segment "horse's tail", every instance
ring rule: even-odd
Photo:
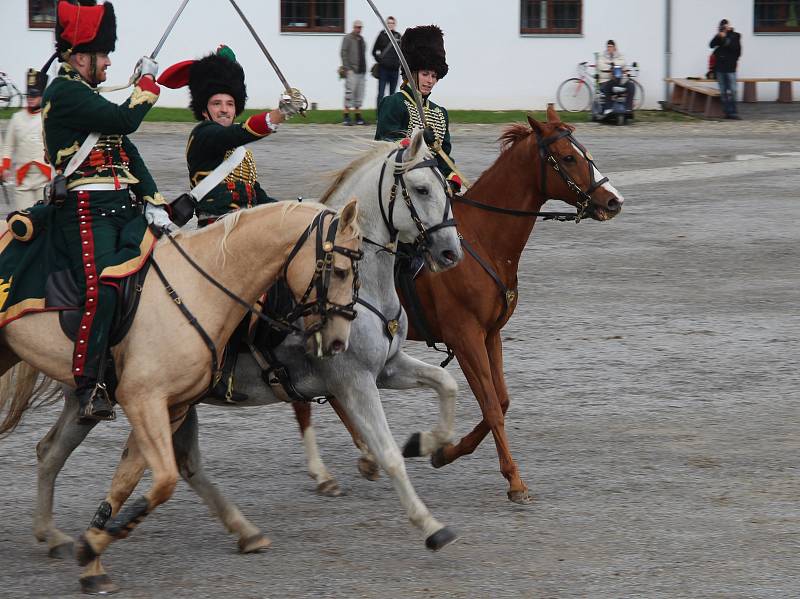
[[[59,387],[52,379],[42,376],[40,381],[40,371],[24,362],[20,362],[0,376],[0,437],[10,434],[17,426],[21,420],[23,415],[29,408],[50,405],[59,399]]]

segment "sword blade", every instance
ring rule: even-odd
[[[188,3],[189,0],[183,0],[163,34],[161,38],[150,56],[151,59],[155,59],[160,51],[166,40],[170,34],[182,12]]]
[[[413,92],[414,98],[423,124],[423,128],[427,128],[427,123],[423,106],[422,96],[418,89],[409,66],[393,34],[386,23],[386,22],[372,0],[366,0],[369,5],[378,18],[400,60],[404,72],[407,80]]]
[[[239,7],[235,0],[229,0],[231,4],[240,17],[243,22],[250,32],[258,45],[277,75],[288,94],[292,95],[292,89],[285,77],[267,49],[251,24]]]

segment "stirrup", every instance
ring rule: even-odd
[[[81,396],[78,397],[80,404],[78,415],[79,422],[83,421],[87,422],[92,421],[112,421],[116,419],[115,411],[106,387],[105,383],[96,383],[88,397],[85,401]]]
[[[249,400],[249,395],[234,390],[233,385],[233,375],[231,374],[226,380],[222,378],[212,387],[211,392],[213,396],[225,402],[225,403],[236,404]]]

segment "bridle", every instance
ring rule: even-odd
[[[570,129],[564,127],[555,134],[545,138],[541,138],[535,133],[541,165],[541,189],[543,197],[547,197],[547,180],[546,165],[550,165],[566,184],[577,196],[576,206],[577,212],[575,218],[576,223],[585,218],[591,203],[591,194],[609,180],[606,176],[599,181],[595,181],[595,172],[597,172],[594,162],[587,150],[574,138]],[[563,168],[563,163],[553,155],[549,148],[550,145],[563,138],[567,138],[581,153],[589,166],[590,185],[588,189],[584,191]]]
[[[419,233],[413,243],[415,252],[424,253],[428,252],[431,244],[430,235],[443,228],[456,226],[455,220],[447,217],[451,212],[451,198],[445,179],[438,170],[438,164],[435,158],[431,157],[423,160],[410,167],[403,167],[403,157],[406,148],[401,147],[393,150],[386,158],[382,167],[378,184],[379,205],[382,218],[390,235],[390,242],[385,246],[365,238],[364,241],[373,245],[378,245],[389,251],[396,252],[399,232],[394,223],[394,211],[397,197],[398,189],[410,213],[412,219]],[[420,218],[408,191],[404,175],[408,172],[420,168],[432,168],[446,195],[444,211],[441,222],[427,228]],[[389,160],[394,154],[394,182],[391,188],[387,207],[383,203],[383,182]]]
[[[264,321],[270,326],[287,333],[298,333],[307,338],[319,332],[334,314],[352,321],[356,316],[355,305],[360,285],[357,263],[363,256],[362,250],[352,250],[334,243],[340,216],[328,209],[319,212],[297,240],[283,267],[281,276],[285,278],[290,264],[312,234],[316,232],[316,265],[314,274],[301,300],[285,319],[277,320],[254,308],[247,302],[224,286],[207,272],[185,251],[172,234],[165,230],[164,234],[180,254],[202,277],[251,314]],[[337,253],[350,258],[354,274],[353,287],[353,301],[344,305],[330,302],[328,298],[330,282],[334,264],[334,257]],[[170,297],[201,337],[210,351],[212,360],[212,387],[220,372],[217,348],[211,338],[168,281],[155,259],[151,256],[152,265]],[[305,329],[293,323],[298,319],[309,314],[317,314],[321,317],[318,322]],[[323,242],[324,223],[327,218],[331,220]],[[314,299],[309,299],[313,290],[317,292]]]
[[[573,136],[571,130],[565,128],[548,137],[540,137],[535,133],[540,163],[541,194],[547,198],[547,174],[546,169],[548,165],[558,174],[568,187],[577,196],[576,213],[529,211],[499,207],[484,203],[461,196],[455,196],[455,201],[476,207],[487,211],[521,217],[541,217],[546,220],[556,220],[561,221],[574,220],[577,224],[586,216],[591,205],[591,194],[609,180],[606,176],[599,181],[595,180],[596,167],[591,155]],[[589,166],[590,185],[588,189],[584,191],[563,168],[563,163],[550,152],[549,146],[562,138],[567,138],[581,153]]]
[[[316,262],[314,275],[301,298],[285,318],[286,323],[293,327],[295,332],[301,332],[305,337],[309,337],[324,327],[329,318],[336,315],[352,321],[356,318],[355,304],[357,301],[360,282],[357,262],[363,258],[363,250],[354,250],[341,246],[335,245],[334,241],[338,226],[339,217],[334,212],[326,210],[319,213],[298,240],[283,266],[282,277],[288,282],[288,270],[292,261],[296,257],[306,240],[316,231]],[[331,276],[334,270],[334,254],[340,254],[350,259],[354,275],[353,286],[353,300],[347,304],[338,304],[331,302],[328,298]],[[302,331],[293,322],[301,318],[312,314],[319,314],[320,320]],[[330,216],[332,220],[323,242],[323,221]],[[316,291],[315,297],[310,299],[313,291]]]

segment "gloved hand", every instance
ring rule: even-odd
[[[146,75],[151,75],[155,80],[159,69],[158,64],[155,60],[147,56],[142,56],[136,64],[133,75],[134,83],[142,77]]]
[[[436,142],[436,136],[434,130],[430,127],[426,127],[423,131],[423,138],[426,144],[431,148]]]
[[[454,194],[461,192],[462,182],[458,175],[452,175],[448,180],[448,182],[453,193]]]
[[[162,206],[154,205],[148,202],[144,211],[144,215],[148,224],[152,224],[158,229],[165,229],[169,232],[175,232],[178,228],[170,219],[166,209]]]
[[[278,108],[284,116],[287,119],[294,115],[302,112],[306,110],[308,106],[308,102],[305,96],[297,88],[291,88],[291,93],[287,92],[283,93],[279,101]]]

